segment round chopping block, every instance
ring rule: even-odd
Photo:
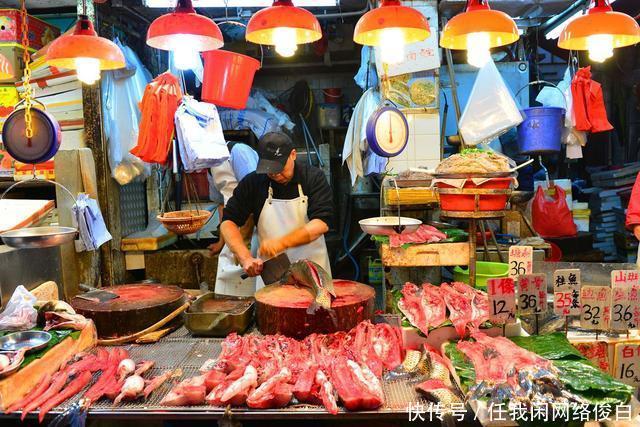
[[[130,335],[145,329],[163,319],[186,302],[187,297],[183,289],[176,286],[172,286],[152,284],[128,284],[104,288],[99,289],[117,294],[118,298],[100,302],[96,302],[76,297],[72,299],[71,305],[77,312],[94,321],[98,334],[102,338],[115,338]]]
[[[281,334],[296,338],[302,338],[312,333],[327,333],[349,330],[362,321],[373,318],[374,308],[375,292],[372,287],[358,282],[343,280],[333,280],[336,297],[333,301],[331,311],[320,309],[313,314],[308,314],[307,309],[313,301],[312,291],[308,288],[291,285],[276,285],[268,286],[257,291],[255,295],[256,305],[256,320],[259,331],[263,334]]]

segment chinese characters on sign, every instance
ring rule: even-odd
[[[638,284],[638,271],[632,270],[614,270],[611,274],[612,300],[611,317],[611,329],[617,331],[627,331],[631,329],[637,329],[640,322],[640,314],[639,293],[640,287]]]
[[[581,327],[591,330],[605,330],[609,329],[611,314],[611,289],[607,286],[582,286],[580,292],[581,308],[580,319]]]
[[[625,383],[634,387],[640,386],[640,344],[616,344],[615,349],[616,352],[614,377]]]
[[[490,319],[492,323],[499,324],[515,323],[516,317],[515,286],[513,278],[499,278],[497,279],[487,279],[487,288],[489,300],[490,312]]]
[[[581,278],[579,269],[563,269],[554,271],[553,287],[554,289],[554,313],[560,316],[571,316],[580,314],[580,288]]]
[[[536,314],[541,314],[547,312],[547,297],[546,274],[526,274],[520,276],[518,279],[518,312],[521,315]]]
[[[533,248],[530,246],[511,246],[509,250],[509,277],[514,279],[521,275],[530,274],[533,272]]]

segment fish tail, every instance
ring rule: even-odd
[[[331,310],[331,296],[329,292],[325,289],[321,287],[318,291],[317,296],[316,294],[315,302],[323,308],[327,310]]]

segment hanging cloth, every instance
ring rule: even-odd
[[[183,96],[178,79],[170,73],[166,72],[157,77],[147,85],[140,105],[141,115],[140,129],[138,137],[138,144],[131,150],[132,154],[149,163],[166,164],[174,133],[174,117]]]
[[[586,131],[595,133],[612,130],[613,126],[608,122],[601,85],[597,82],[591,79],[591,75],[590,66],[579,69],[576,73],[571,84],[571,90],[573,98],[573,109],[575,120],[575,128],[580,131]]]

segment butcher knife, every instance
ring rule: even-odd
[[[119,298],[119,295],[111,292],[98,289],[84,284],[80,284],[79,287],[81,289],[89,291],[76,297],[79,298],[98,303],[106,302],[114,299]]]
[[[265,285],[269,285],[278,282],[288,270],[291,265],[291,263],[286,253],[282,253],[268,260],[264,261],[262,273],[260,275]],[[249,277],[246,273],[241,274],[241,279],[245,279]]]

